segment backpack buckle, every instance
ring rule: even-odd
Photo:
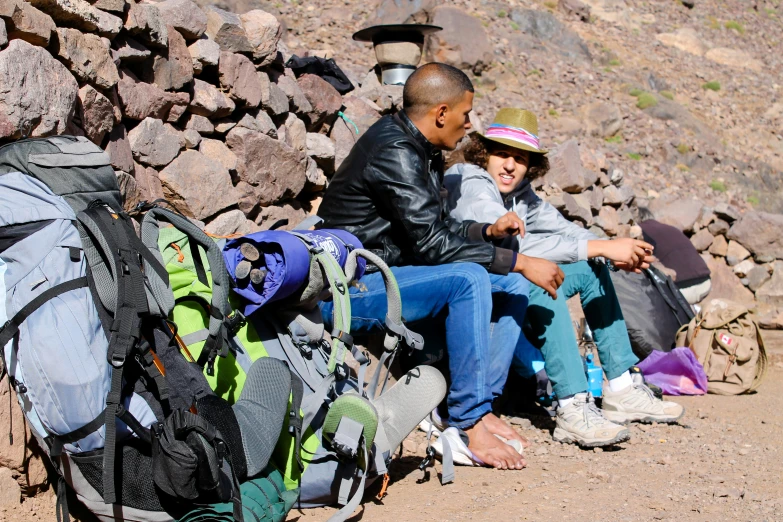
[[[225,321],[224,321],[229,332],[234,336],[247,322],[246,317],[240,311],[236,310],[226,317]]]

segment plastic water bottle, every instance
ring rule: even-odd
[[[603,375],[603,371],[601,367],[596,365],[594,359],[594,354],[591,352],[585,355],[585,366],[588,385],[588,391],[596,398],[600,398],[602,395]]]
[[[602,397],[603,376],[603,369],[595,363],[595,357],[594,353],[595,345],[591,329],[584,319],[580,322],[581,338],[581,343],[585,348],[585,352],[584,361],[585,371],[588,383],[588,390],[594,398],[598,398]]]

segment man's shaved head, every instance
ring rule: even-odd
[[[403,107],[408,116],[415,119],[421,117],[434,107],[438,105],[445,104],[450,106],[461,101],[466,92],[474,93],[474,88],[467,75],[455,67],[441,63],[429,63],[420,67],[408,78],[403,91]]]

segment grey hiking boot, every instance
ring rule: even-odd
[[[645,384],[634,384],[618,392],[612,392],[608,387],[604,387],[602,407],[605,417],[615,423],[641,422],[646,423],[656,422],[663,423],[674,423],[684,415],[684,407],[676,403],[659,399]]]
[[[629,430],[606,419],[595,405],[592,396],[588,397],[586,393],[575,394],[573,401],[566,407],[558,408],[556,418],[556,427],[553,434],[554,441],[575,443],[585,447],[599,447],[619,443],[627,440],[631,437]]]

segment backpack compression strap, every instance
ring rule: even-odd
[[[214,375],[214,358],[227,356],[229,347],[229,334],[226,323],[232,311],[229,301],[229,292],[230,288],[229,277],[221,250],[215,241],[185,217],[175,212],[159,207],[152,207],[145,216],[141,228],[142,241],[153,254],[160,264],[164,263],[158,244],[160,221],[168,222],[181,232],[187,235],[198,277],[202,284],[209,286],[199,247],[205,249],[212,279],[212,297],[209,309],[209,321],[208,334],[198,362],[201,367],[207,366],[207,375]],[[153,279],[150,284],[161,286],[163,281]],[[167,280],[164,285],[169,286]]]
[[[378,268],[384,280],[387,296],[387,314],[385,320],[386,334],[384,340],[384,351],[367,389],[368,397],[372,400],[378,394],[383,393],[389,377],[389,369],[393,362],[400,340],[411,349],[421,350],[423,346],[423,338],[410,330],[404,325],[402,315],[402,302],[400,292],[394,275],[389,267],[379,256],[365,249],[356,249],[350,253],[345,265],[346,280],[353,281],[358,264],[358,258],[363,258]],[[377,391],[381,372],[385,365],[386,374],[381,385],[381,391]]]
[[[115,486],[116,425],[115,417],[121,413],[123,372],[125,362],[132,352],[139,349],[142,317],[161,314],[170,299],[173,305],[173,296],[159,295],[153,288],[147,293],[147,280],[155,276],[168,283],[168,275],[165,269],[139,240],[127,215],[113,212],[107,205],[96,202],[77,215],[78,226],[89,270],[88,274],[93,280],[97,301],[114,314],[109,331],[109,344],[107,352],[107,361],[112,367],[111,387],[107,395],[104,421],[105,429],[105,445],[103,459],[103,495],[105,504],[114,504],[118,498]]]
[[[325,276],[329,284],[333,298],[333,314],[332,348],[327,368],[330,373],[337,371],[344,372],[342,366],[345,359],[346,347],[353,347],[353,339],[350,334],[351,314],[350,297],[348,291],[348,282],[342,269],[336,259],[317,245],[306,235],[295,232],[290,232],[305,243],[311,255],[311,285],[313,277]]]

